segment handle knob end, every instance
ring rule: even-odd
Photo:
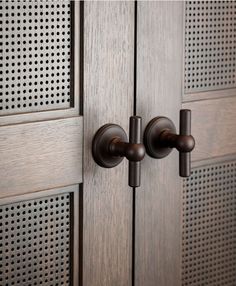
[[[185,153],[180,152],[179,157],[179,176],[182,177],[189,177],[191,174],[191,156],[189,152]]]

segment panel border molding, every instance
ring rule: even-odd
[[[182,100],[183,103],[188,102],[204,100],[222,98],[228,97],[232,97],[236,96],[236,88],[229,88],[229,89],[209,91],[193,93],[185,94],[183,95]]]
[[[211,165],[219,163],[222,163],[230,161],[236,161],[236,153],[234,154],[230,154],[228,155],[215,157],[208,159],[203,160],[195,161],[192,162],[192,168],[196,168],[204,166]]]

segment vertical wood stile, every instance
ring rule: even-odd
[[[83,258],[83,286],[131,286],[132,250],[132,191],[128,186],[128,167],[125,159],[118,167],[110,169],[104,169],[95,164],[91,154],[91,148],[92,138],[99,127],[106,123],[115,123],[120,125],[128,132],[129,117],[133,110],[133,62],[134,40],[134,2],[84,2],[84,151],[84,179]]]
[[[142,177],[141,188],[136,190],[136,216],[135,259],[135,286],[177,286],[181,284],[180,278],[181,246],[181,191],[180,180],[178,176],[178,153],[174,151],[166,158],[159,160],[146,156],[142,164]],[[143,117],[143,128],[155,116],[166,116],[172,119],[178,129],[179,111],[181,105],[182,79],[183,19],[183,2],[138,2],[137,15],[137,114]]]

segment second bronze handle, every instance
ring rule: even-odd
[[[176,134],[176,130],[174,124],[169,118],[165,117],[157,117],[151,120],[147,126],[145,130],[144,136],[144,140],[147,152],[151,157],[156,158],[164,158],[171,152],[172,148],[176,148],[179,152],[179,175],[182,177],[186,177],[190,176],[191,172],[191,162],[190,153],[193,149],[195,145],[195,141],[191,133],[191,111],[184,109],[180,111],[180,135]]]

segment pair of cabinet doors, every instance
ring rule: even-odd
[[[0,2],[1,41],[0,108],[0,286],[48,285],[85,286],[231,286],[236,284],[236,54],[236,1],[147,2],[39,1],[12,1]],[[91,152],[92,137],[100,126],[106,123],[120,124],[128,133],[129,117],[135,114],[142,117],[143,129],[154,116],[167,116],[178,126],[180,108],[192,109],[192,133],[196,141],[196,147],[192,156],[192,176],[183,180],[178,177],[178,155],[175,150],[167,157],[161,160],[153,159],[146,155],[142,163],[141,178],[141,187],[134,189],[128,187],[128,164],[126,159],[117,167],[110,169],[101,168],[94,162]]]

